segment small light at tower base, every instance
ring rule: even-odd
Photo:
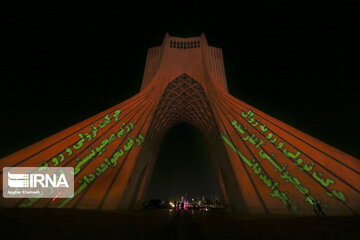
[[[56,200],[55,199],[62,193],[60,191],[52,200],[52,202]]]

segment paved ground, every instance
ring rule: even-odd
[[[254,216],[241,216],[229,213],[219,212],[178,212],[166,210],[132,211],[110,212],[103,212],[83,210],[61,209],[0,209],[0,229],[3,237],[5,233],[8,239],[27,239],[47,240],[56,239],[100,239],[104,240],[111,239],[169,239],[193,239],[200,240],[204,239],[213,240],[222,239],[226,240],[241,239],[304,239],[308,240],[315,239],[332,239],[336,240],[347,239],[360,239],[360,217],[328,217],[324,218],[310,217],[301,217],[268,216],[264,217]]]
[[[203,234],[201,229],[200,228],[194,221],[194,214],[190,211],[172,211],[173,215],[172,219],[171,220],[163,230],[157,239],[179,239],[177,240],[195,239],[199,240],[206,239]]]
[[[204,237],[209,240],[216,239],[232,240],[235,239],[249,239],[254,240],[258,239],[295,240],[310,240],[314,239],[325,240],[360,239],[360,217],[300,217],[278,216],[243,216],[227,213],[210,214],[206,216],[199,214],[194,214],[194,221],[202,231]]]

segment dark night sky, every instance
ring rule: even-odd
[[[4,50],[1,58],[6,61],[4,74],[1,80],[0,110],[0,157],[3,157],[75,124],[128,98],[139,91],[144,68],[147,48],[160,45],[165,33],[184,37],[197,36],[204,32],[210,45],[223,49],[228,84],[230,93],[253,106],[341,150],[359,158],[359,87],[355,86],[359,79],[359,64],[355,56],[360,42],[354,40],[358,30],[357,20],[359,16],[355,5],[332,2],[312,3],[297,3],[293,1],[268,1],[263,4],[257,4],[252,1],[240,1],[239,6],[210,1],[195,3],[188,1],[155,2],[144,4],[120,1],[61,1],[54,3],[31,1],[2,3],[1,12],[3,22],[1,30]],[[175,194],[173,186],[182,191],[210,193],[216,189],[204,142],[196,131],[185,124],[171,130],[162,146],[151,184],[151,194],[155,196],[161,193]],[[190,168],[178,168],[174,167],[182,158],[180,153],[189,146],[190,158],[183,157],[184,163],[194,165]],[[160,186],[162,178],[168,178],[168,184]],[[173,176],[186,176],[186,181],[179,182],[179,177]],[[167,177],[161,174],[167,170]]]

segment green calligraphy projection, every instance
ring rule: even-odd
[[[244,154],[242,154],[240,150],[236,148],[230,140],[226,137],[226,133],[221,133],[220,136],[224,141],[240,158],[262,181],[271,191],[270,196],[274,198],[278,198],[283,204],[293,210],[295,210],[297,206],[292,206],[291,204],[292,198],[287,197],[288,193],[280,191],[278,187],[279,183],[275,182],[265,173],[264,169],[261,168],[259,162],[254,159],[250,160],[246,158]]]
[[[144,136],[142,134],[138,134],[135,138],[128,137],[125,142],[123,149],[119,148],[114,152],[110,158],[105,158],[103,162],[97,167],[95,173],[91,173],[87,175],[82,176],[78,181],[80,187],[76,189],[75,188],[74,197],[67,199],[61,203],[58,207],[60,208],[64,206],[74,198],[82,192],[82,190],[92,183],[97,177],[99,177],[111,166],[115,168],[118,164],[118,160],[123,157],[126,152],[130,151],[133,147],[142,145],[145,140]],[[90,153],[80,161],[76,160],[78,163],[75,167],[74,173],[72,174],[76,175],[80,173],[80,169],[84,164],[90,160],[94,160],[96,156],[100,156],[101,154],[95,155],[94,153],[102,153],[105,151],[99,151],[107,145],[111,143],[110,139],[113,139],[115,135],[120,139],[124,135],[128,134],[134,127],[134,123],[130,123],[127,125],[124,123],[122,124],[126,127],[121,127],[119,131],[111,135],[110,138],[103,140],[100,145],[95,148],[100,150],[98,151],[92,149]],[[21,204],[20,203],[19,207],[30,207],[40,199],[41,195],[37,197],[29,199],[29,201]]]
[[[237,154],[239,158],[261,181],[270,191],[270,196],[279,199],[291,212],[299,212],[304,211],[298,206],[292,205],[293,197],[288,197],[289,193],[279,190],[283,184],[289,184],[294,187],[294,191],[298,192],[304,196],[304,200],[310,207],[315,208],[321,203],[321,201],[312,195],[310,189],[313,185],[306,186],[301,182],[302,177],[296,175],[295,169],[290,170],[288,163],[281,164],[276,156],[277,152],[287,159],[300,171],[304,173],[317,184],[326,190],[326,196],[341,202],[346,202],[347,198],[344,193],[335,188],[336,181],[330,177],[326,177],[324,173],[316,168],[322,168],[313,160],[298,150],[292,144],[276,134],[264,124],[259,123],[262,120],[254,118],[254,112],[250,110],[247,112],[241,112],[241,116],[250,126],[250,128],[240,123],[238,120],[234,119],[231,124],[238,133],[238,135],[244,143],[248,142],[253,148],[255,155],[255,159],[249,159],[236,147],[234,142],[231,141],[226,132],[220,133],[221,139]],[[259,159],[271,164],[272,168],[266,168],[262,167]],[[277,178],[282,179],[282,183],[275,181],[271,176],[277,176]],[[329,207],[328,203],[322,202],[325,208]],[[274,172],[267,173],[270,169]],[[294,151],[288,150],[291,148],[296,150]],[[263,148],[269,144],[269,147]]]
[[[290,151],[286,147],[284,142],[280,140],[280,136],[276,137],[276,135],[264,124],[259,125],[260,121],[252,116],[255,114],[249,109],[248,113],[242,112],[241,115],[244,119],[254,127],[259,126],[260,134],[264,136],[273,145],[286,157],[292,161],[292,163],[296,165],[299,170],[307,172],[311,177],[321,184],[323,187],[327,188],[331,185],[336,183],[334,180],[329,178],[325,178],[323,173],[319,171],[315,171],[311,172],[315,167],[317,165],[313,162],[308,161],[304,164],[303,158],[300,158],[302,153],[298,151],[294,153]],[[345,202],[346,200],[345,194],[335,189],[328,189],[327,195],[329,196]],[[284,173],[284,178],[288,179],[289,174],[286,170]],[[295,179],[295,183],[298,182],[298,179]],[[242,128],[240,124],[238,128]],[[294,181],[289,180],[290,182],[294,182]]]
[[[54,156],[50,160],[40,163],[37,168],[29,173],[40,172],[45,170],[49,167],[59,167],[60,164],[65,163],[65,160],[68,159],[72,161],[70,157],[77,152],[81,150],[84,145],[85,139],[89,143],[97,137],[99,129],[102,129],[111,123],[112,119],[114,120],[114,123],[118,121],[121,111],[122,110],[118,109],[113,112],[112,117],[108,114],[103,119],[98,122],[97,126],[93,125],[93,123],[89,129],[89,132],[83,133],[79,133],[78,135],[80,139],[74,143],[67,147],[62,151]],[[81,166],[90,160],[94,160],[94,154],[93,150],[89,147],[90,153],[80,161],[80,159],[77,159],[78,164],[76,165],[74,175],[76,175],[79,171]],[[106,139],[102,142],[101,146],[95,148],[95,154],[97,152],[99,157],[105,149],[106,145],[110,144],[114,139],[113,134],[110,139]],[[125,126],[125,130],[122,126],[116,134],[120,139],[122,135],[129,133],[134,126],[131,122]],[[29,199],[28,203],[22,203],[18,206],[23,207],[30,207],[41,198],[41,192],[40,195],[34,198]],[[65,166],[71,162],[67,162]]]
[[[117,122],[121,111],[120,109],[114,111],[114,112],[111,119],[108,113],[103,120],[100,120],[96,126],[92,124],[90,128],[89,127],[89,132],[83,133],[79,133],[78,136],[80,139],[75,143],[70,146],[67,147],[61,152],[49,160],[39,164],[39,169],[40,171],[47,168],[48,167],[56,167],[61,163],[68,157],[72,156],[75,152],[81,149],[84,145],[85,139],[90,143],[91,141],[97,137],[98,131],[102,129],[112,121],[112,119],[116,122]]]
[[[128,135],[132,131],[136,124],[129,122],[123,123],[119,130],[113,133],[108,137],[100,141],[98,145],[92,147],[89,145],[88,149],[83,149],[85,138],[90,145],[92,140],[96,139],[99,130],[104,128],[113,121],[114,123],[118,121],[121,110],[119,109],[114,112],[112,119],[108,113],[103,119],[99,121],[97,125],[91,125],[90,132],[82,133],[78,134],[80,140],[70,146],[66,147],[62,153],[58,154],[60,160],[56,157],[52,157],[51,159],[40,164],[37,170],[41,171],[49,167],[56,166],[64,162],[63,167],[75,162],[73,175],[76,176],[88,165],[103,154],[110,145],[117,139],[119,140]],[[104,158],[103,162],[97,167],[95,172],[83,175],[78,181],[79,187],[75,191],[74,198],[86,187],[90,185],[95,179],[99,177],[111,166],[115,168],[118,164],[118,160],[125,155],[125,153],[130,151],[133,147],[142,145],[145,139],[142,134],[138,134],[135,138],[129,137],[125,138],[123,142],[125,142],[122,148],[119,145],[109,158]],[[40,200],[41,196],[41,192],[40,195],[23,202],[18,205],[20,207],[30,207]],[[79,158],[73,155],[82,148],[78,155],[82,152],[88,152],[84,157]],[[73,197],[62,202],[58,207],[62,207],[72,200]],[[68,157],[72,156],[65,164],[65,153],[66,153]],[[109,128],[106,132],[102,133],[103,134],[110,130]]]
[[[275,171],[278,172],[283,173],[279,176],[287,183],[290,183],[294,185],[297,190],[302,194],[306,196],[306,200],[309,204],[314,205],[315,203],[315,198],[309,194],[309,192],[308,188],[303,187],[300,180],[296,177],[291,176],[289,170],[286,170],[288,165],[286,164],[282,165],[277,162],[275,158],[275,154],[273,153],[269,155],[269,154],[265,153],[267,152],[260,146],[266,143],[265,142],[257,137],[256,134],[250,134],[247,129],[248,128],[244,127],[235,120],[231,122],[235,129],[236,129],[243,135],[247,134],[246,135],[248,136],[242,138],[246,141],[247,140],[257,148],[261,148],[258,152],[257,151],[259,157],[270,162],[273,166]],[[271,141],[268,137],[267,139],[271,142]]]
[[[79,179],[78,182],[80,186],[75,190],[73,198],[69,198],[65,200],[60,204],[56,207],[58,208],[62,208],[65,206],[77,196],[85,189],[88,187],[99,177],[111,166],[115,168],[117,165],[118,160],[123,156],[126,151],[130,151],[134,146],[139,146],[143,143],[145,139],[144,139],[143,135],[140,134],[134,139],[130,137],[126,140],[126,144],[124,146],[122,150],[121,148],[117,151],[116,151],[110,159],[106,158],[104,160],[97,168],[96,166],[96,171],[97,172],[93,173],[86,174]]]
[[[108,138],[104,139],[99,146],[95,147],[95,149],[89,148],[89,152],[90,152],[88,155],[81,159],[77,159],[76,162],[78,162],[76,166],[74,168],[74,175],[77,175],[80,171],[81,167],[87,163],[88,162],[93,160],[98,156],[102,155],[105,150],[106,152],[106,146],[112,143],[116,138],[121,139],[123,135],[130,133],[134,126],[134,124],[130,122],[127,126],[124,122],[122,125],[126,127],[126,131],[122,126],[118,132],[114,133]]]

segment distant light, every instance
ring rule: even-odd
[[[56,201],[54,200],[62,193],[60,192],[52,199],[52,201]]]

